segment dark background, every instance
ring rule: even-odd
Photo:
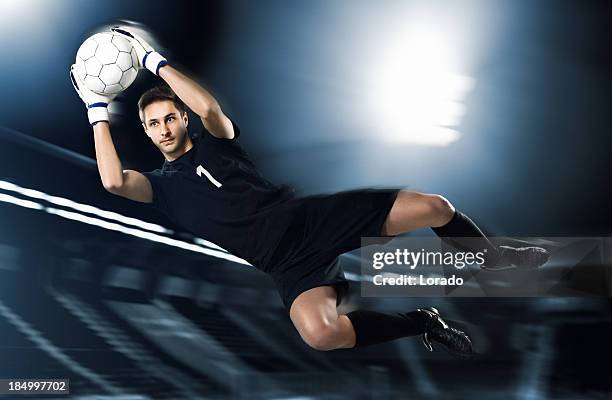
[[[3,58],[0,80],[4,95],[0,124],[93,157],[93,142],[82,107],[67,78],[67,70],[81,41],[94,29],[124,18],[142,23],[155,35],[169,59],[197,78],[218,98],[224,110],[238,122],[244,134],[240,141],[271,180],[293,184],[303,194],[364,186],[393,185],[442,194],[496,234],[601,235],[609,233],[612,217],[607,210],[609,194],[610,105],[612,101],[610,15],[609,2],[546,1],[484,2],[291,2],[215,2],[107,1],[88,3],[62,0],[53,2],[31,1],[17,2],[14,20],[4,25],[0,42]],[[388,144],[380,139],[381,121],[362,111],[362,100],[370,95],[360,72],[371,68],[381,42],[404,19],[424,8],[434,21],[437,14],[471,30],[456,38],[463,52],[459,54],[466,71],[477,82],[465,100],[466,113],[459,127],[462,139],[445,147]],[[145,169],[157,167],[163,161],[137,124],[135,104],[140,92],[160,81],[142,72],[136,84],[126,92],[127,117],[115,130],[115,138],[126,166]]]
[[[235,1],[211,2],[26,0],[4,2],[0,8],[0,87],[3,93],[0,120],[1,132],[0,179],[180,230],[154,211],[104,192],[93,164],[69,162],[30,137],[94,158],[93,137],[83,105],[70,84],[68,70],[79,44],[96,29],[122,19],[140,22],[156,37],[161,53],[208,88],[241,128],[240,142],[270,181],[293,185],[300,194],[331,192],[358,187],[395,186],[442,194],[490,233],[499,236],[609,236],[612,226],[609,209],[612,132],[611,30],[612,5],[607,1],[325,2]],[[138,394],[152,398],[409,398],[608,398],[612,391],[606,364],[610,357],[610,303],[607,297],[540,298],[387,299],[360,298],[357,281],[344,308],[366,307],[392,311],[435,305],[472,336],[482,357],[471,364],[425,353],[415,338],[364,350],[320,353],[306,347],[290,324],[270,281],[256,270],[8,204],[0,202],[0,377],[70,377],[77,395],[113,395]],[[459,29],[454,41],[463,72],[476,82],[464,100],[466,112],[457,128],[461,139],[442,147],[387,142],[381,133],[385,123],[369,108],[372,95],[368,83],[381,48],[398,27],[408,26],[421,14],[431,23]],[[141,92],[161,81],[144,70],[125,94],[126,115],[113,126],[113,137],[125,168],[156,169],[164,160],[140,128],[135,104]],[[50,352],[13,315],[29,324],[76,362],[108,380],[105,384],[50,357]],[[358,277],[359,265],[352,254],[341,259],[346,270]],[[183,375],[178,384],[164,382],[162,366]],[[130,358],[129,351],[144,351],[150,358]],[[185,318],[200,329],[189,337]],[[610,288],[609,274],[601,275],[601,288]],[[177,277],[185,280],[185,286],[175,286]],[[192,129],[199,130],[197,118],[192,118]],[[116,344],[119,337],[130,350]]]

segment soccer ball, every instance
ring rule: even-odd
[[[113,32],[101,32],[93,35],[84,41],[77,51],[75,69],[79,77],[90,90],[96,93],[104,95],[111,94],[116,94],[128,88],[136,78],[138,69],[138,60],[136,51],[126,38]]]

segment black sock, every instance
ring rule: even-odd
[[[425,332],[428,317],[425,313],[417,311],[389,314],[367,310],[359,309],[346,314],[353,326],[356,336],[356,342],[354,347],[361,347],[385,342],[408,336],[413,336],[421,334]]]
[[[486,248],[486,254],[485,258],[488,266],[494,265],[500,260],[501,256],[499,249],[495,246],[469,217],[456,210],[453,218],[444,226],[431,228],[442,240],[450,246],[463,251],[478,252]],[[466,240],[454,239],[460,237],[471,238]]]

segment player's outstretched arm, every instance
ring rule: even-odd
[[[129,27],[118,26],[111,29],[115,33],[123,35],[132,43],[138,55],[140,68],[144,68],[161,77],[190,109],[200,116],[206,129],[215,137],[232,139],[234,135],[233,125],[227,116],[223,113],[217,100],[206,90],[196,82],[169,65],[165,57],[158,53],[141,37],[131,31]]]
[[[108,192],[136,201],[147,203],[151,203],[153,196],[152,188],[148,178],[139,172],[131,170],[123,170],[122,165],[115,148],[111,135],[109,124],[106,122],[101,122],[93,125],[96,157],[99,172],[104,187]]]
[[[217,100],[205,89],[200,85],[170,65],[166,65],[159,69],[159,75],[172,89],[183,102],[193,111],[200,116],[205,127],[215,137],[231,139],[234,137],[233,125],[229,119],[223,112]]]
[[[146,177],[138,172],[128,170],[124,171],[112,140],[109,124],[109,115],[107,109],[115,95],[101,95],[89,90],[74,71],[74,66],[70,67],[70,78],[75,90],[87,107],[88,119],[93,128],[96,157],[99,172],[104,188],[110,192],[136,201],[147,202],[152,202],[152,189],[150,183]]]

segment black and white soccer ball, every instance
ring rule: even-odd
[[[126,38],[113,32],[101,32],[93,35],[84,41],[77,51],[75,67],[77,73],[89,90],[102,95],[116,94],[128,88],[135,80],[138,70],[138,60],[136,51]]]

